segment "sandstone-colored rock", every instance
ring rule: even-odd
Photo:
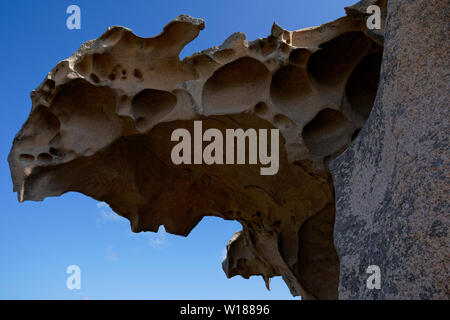
[[[336,194],[336,209],[335,242],[340,260],[340,274],[339,295],[341,299],[450,299],[449,283],[450,244],[448,231],[450,224],[449,190],[450,186],[449,169],[449,73],[449,1],[431,0],[389,0],[388,4],[382,69],[376,102],[368,120],[360,134],[351,146],[331,164]],[[366,279],[370,276],[365,272],[369,265],[377,265],[381,272],[381,288],[369,290],[366,285]]]
[[[15,138],[9,158],[14,186],[20,201],[39,200],[73,190],[108,203],[116,213],[130,220],[132,232],[157,231],[161,224],[170,233],[186,236],[206,214],[239,221],[243,228],[229,243],[223,267],[228,277],[261,275],[269,286],[270,277],[281,275],[293,294],[309,298],[337,298],[339,262],[333,243],[334,207],[333,184],[326,165],[348,146],[368,117],[377,89],[382,50],[380,37],[366,31],[365,16],[353,8],[347,16],[323,26],[288,32],[275,24],[268,38],[247,41],[243,33],[232,34],[222,45],[195,54],[180,61],[179,52],[205,27],[202,20],[182,15],[167,25],[161,34],[151,38],[140,38],[124,27],[112,27],[96,40],[86,42],[71,57],[58,63],[32,95],[32,108],[29,118]],[[185,128],[191,131],[195,119],[202,119],[204,128],[219,128],[223,133],[226,128],[280,128],[281,135],[279,172],[272,176],[261,176],[257,165],[173,165],[169,154],[175,143],[170,140],[173,129]]]

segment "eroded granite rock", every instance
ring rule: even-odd
[[[223,266],[228,277],[261,275],[269,286],[270,277],[281,275],[294,295],[301,295],[305,298],[337,298],[339,262],[333,242],[334,208],[333,187],[327,164],[348,146],[368,118],[377,89],[382,50],[380,37],[367,32],[364,14],[357,9],[349,9],[349,15],[326,25],[290,32],[274,24],[270,37],[248,42],[243,33],[235,33],[221,45],[179,60],[179,52],[205,27],[202,20],[181,15],[165,27],[161,34],[151,38],[140,38],[124,27],[112,27],[96,40],[86,42],[71,57],[58,63],[32,95],[32,108],[29,118],[15,138],[9,158],[14,186],[20,201],[39,200],[73,190],[108,203],[116,213],[130,220],[132,232],[155,231],[163,224],[167,232],[186,236],[206,214],[239,221],[244,228],[231,239]],[[193,120],[203,120],[203,128],[218,128],[223,132],[228,128],[277,128],[281,131],[279,172],[273,176],[261,176],[256,165],[174,165],[170,158],[172,131],[178,128],[192,129]]]

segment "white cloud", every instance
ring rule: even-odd
[[[96,205],[99,210],[98,211],[98,217],[97,222],[110,222],[119,221],[123,218],[121,216],[113,212],[112,210],[107,203],[103,202],[98,202]]]
[[[97,208],[100,208],[109,207],[109,205],[107,203],[103,202],[99,202],[96,204]]]
[[[164,226],[160,226],[160,227],[157,233],[150,233],[150,237],[149,242],[150,247],[151,247],[155,249],[160,249],[166,245],[167,244],[166,233]]]
[[[117,261],[119,260],[117,255],[113,249],[113,246],[111,245],[110,244],[107,248],[107,253],[106,255],[108,260],[113,261]]]

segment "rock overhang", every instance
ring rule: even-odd
[[[179,52],[205,27],[202,20],[183,15],[168,24],[158,36],[142,39],[124,27],[112,27],[96,40],[86,42],[69,58],[58,63],[32,95],[32,108],[29,118],[15,138],[9,158],[14,186],[20,201],[38,200],[72,191],[80,192],[100,201],[106,201],[115,212],[129,219],[133,232],[157,231],[161,224],[171,233],[187,236],[204,215],[212,215],[239,221],[244,228],[229,242],[227,257],[223,264],[227,276],[262,275],[268,284],[270,277],[281,275],[293,294],[309,298],[337,298],[339,263],[333,244],[334,203],[333,184],[326,164],[349,145],[367,118],[375,97],[382,52],[381,40],[367,31],[362,15],[351,9],[352,14],[323,26],[288,32],[275,24],[269,37],[248,42],[242,33],[235,33],[218,46],[179,60]],[[257,167],[247,165],[177,166],[170,161],[170,134],[177,128],[191,128],[193,120],[202,120],[205,128],[217,128],[223,132],[229,128],[280,129],[280,170],[275,176],[261,176]]]

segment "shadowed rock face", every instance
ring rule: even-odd
[[[327,163],[346,149],[368,117],[377,89],[382,50],[381,38],[366,31],[364,16],[358,8],[348,8],[348,16],[319,27],[290,32],[274,25],[270,37],[249,42],[242,33],[233,34],[221,46],[202,51],[180,61],[179,52],[205,27],[202,20],[181,15],[165,27],[161,34],[151,38],[140,38],[126,28],[112,27],[96,40],[86,42],[69,58],[58,63],[32,95],[32,108],[29,118],[15,138],[9,159],[14,187],[20,201],[39,200],[73,190],[108,203],[116,213],[129,219],[133,232],[156,231],[162,224],[168,232],[186,236],[204,216],[211,215],[239,221],[243,227],[229,242],[223,268],[228,277],[262,275],[268,288],[270,277],[281,275],[293,294],[309,298],[337,298],[339,262],[333,242],[333,231],[335,211],[333,186]],[[174,165],[170,158],[172,146],[171,132],[179,127],[193,131],[193,120],[203,120],[203,129],[216,128],[222,131],[235,128],[280,129],[280,170],[273,176],[261,176],[258,165]]]

